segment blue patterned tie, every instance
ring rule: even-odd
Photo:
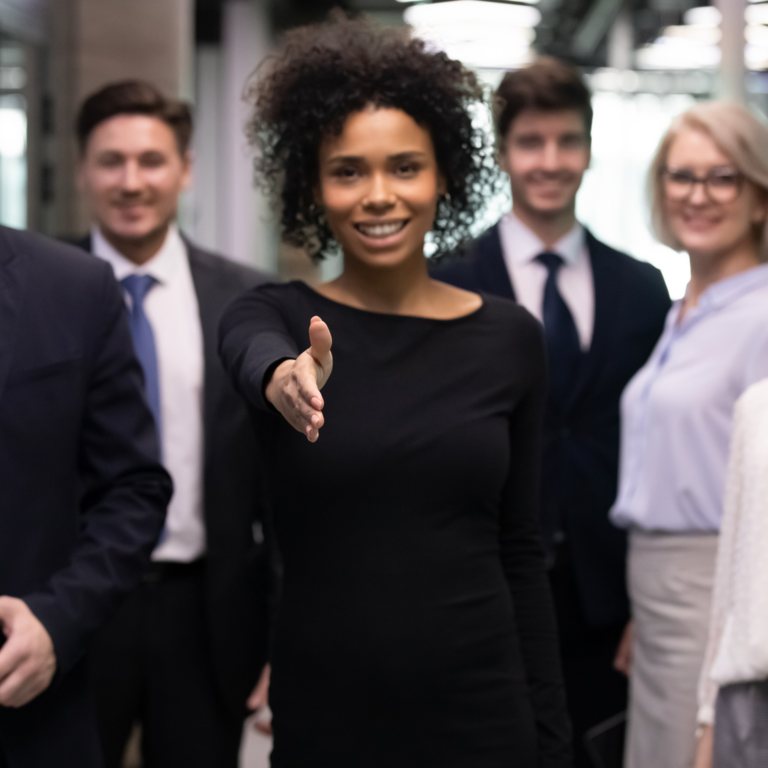
[[[155,419],[158,435],[158,441],[161,446],[161,417],[158,364],[154,334],[150,323],[144,311],[144,300],[148,292],[157,282],[155,278],[149,275],[140,275],[134,274],[121,279],[121,284],[131,298],[131,304],[129,316],[129,325],[134,345],[135,351],[144,372],[147,401]]]
[[[550,391],[555,404],[562,409],[566,407],[574,386],[582,355],[578,332],[572,315],[557,287],[557,274],[564,261],[558,254],[545,251],[535,258],[547,268],[548,275],[544,291],[542,311],[545,338],[548,350],[550,377]]]

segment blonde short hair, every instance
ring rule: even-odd
[[[674,119],[658,148],[650,167],[648,185],[652,228],[659,241],[676,250],[685,250],[671,229],[666,214],[663,175],[670,146],[682,130],[693,128],[707,133],[723,153],[728,156],[738,171],[758,188],[768,200],[768,129],[743,107],[733,103],[714,101],[695,105]],[[768,261],[768,216],[766,221],[755,226],[754,234],[760,261]]]

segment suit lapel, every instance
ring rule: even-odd
[[[23,291],[26,281],[27,266],[26,259],[12,249],[7,239],[0,230],[0,399],[3,392],[10,368],[18,332],[18,320],[20,315],[23,298]]]
[[[516,300],[514,291],[504,259],[498,225],[498,222],[477,239],[474,249],[476,254],[476,269],[480,286],[483,291],[509,299]]]
[[[569,405],[572,409],[589,388],[608,356],[617,331],[617,311],[623,286],[621,276],[615,274],[610,252],[587,230],[586,235],[594,287],[594,320],[592,341],[588,352],[584,357]]]
[[[221,301],[218,295],[218,283],[214,265],[210,264],[196,248],[185,239],[192,278],[198,302],[203,340],[204,368],[203,397],[203,423],[204,429],[205,463],[208,464],[208,450],[211,443],[210,437],[215,429],[216,404],[220,395],[219,388],[221,377],[217,375],[219,363],[218,358],[218,320]]]

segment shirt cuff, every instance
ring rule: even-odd
[[[710,705],[704,705],[699,708],[697,716],[697,723],[701,725],[714,725],[715,714],[714,707]]]

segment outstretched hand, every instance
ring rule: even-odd
[[[274,370],[272,377],[265,390],[266,398],[296,431],[304,433],[310,442],[315,442],[324,423],[322,411],[324,404],[320,391],[329,378],[332,368],[332,356],[331,352],[332,338],[327,324],[316,316],[311,319],[309,329],[310,347],[294,360],[286,360]]]

